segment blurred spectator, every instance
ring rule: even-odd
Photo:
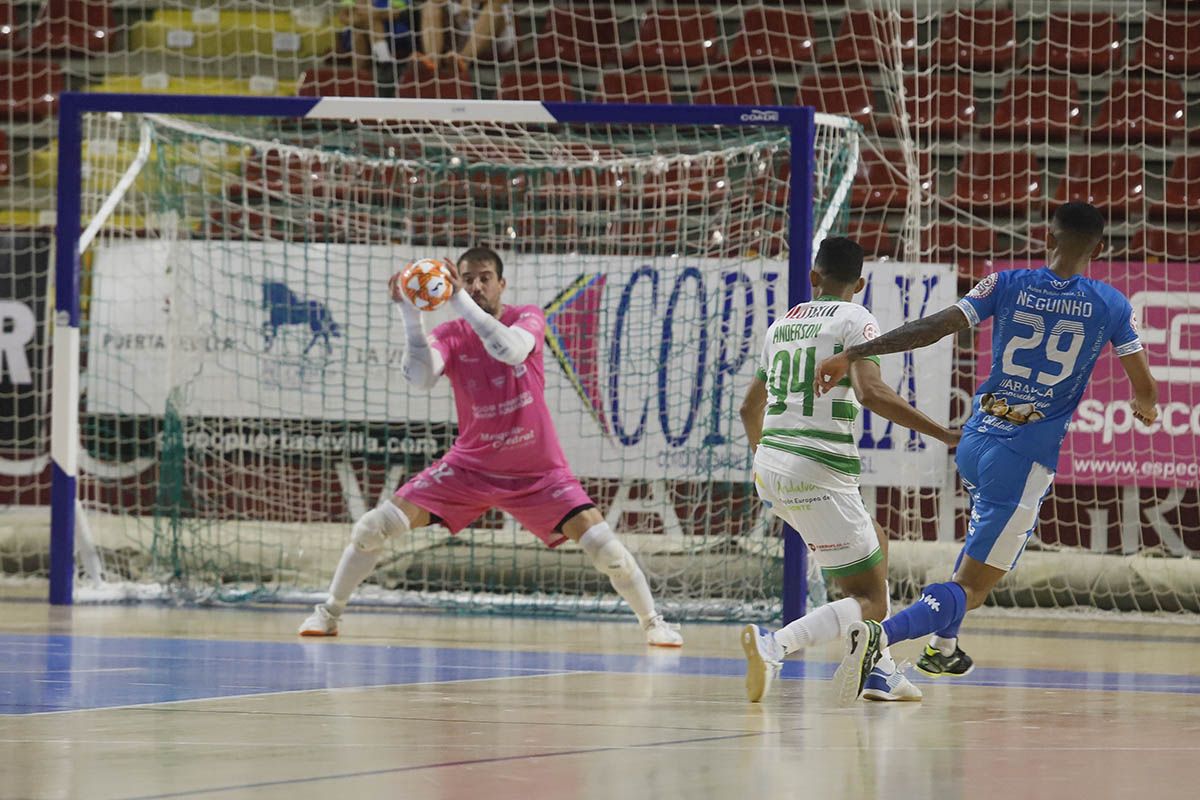
[[[501,0],[425,0],[421,8],[421,39],[422,51],[416,54],[417,59],[427,68],[435,72],[446,62],[460,74],[465,77],[470,64],[481,59],[498,61],[506,58],[515,51],[516,35],[511,3]]]
[[[409,0],[341,0],[340,18],[345,27],[340,44],[342,52],[350,53],[355,61],[372,58],[379,63],[389,63],[407,56],[412,50],[411,6]]]

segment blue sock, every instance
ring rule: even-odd
[[[967,611],[966,595],[961,586],[953,582],[927,585],[919,599],[904,610],[884,621],[883,626],[889,645],[910,639],[915,639],[940,630],[956,629]]]
[[[946,639],[957,638],[961,625],[963,616],[952,624],[943,629],[936,632],[936,636]],[[963,560],[965,554],[965,550],[960,550],[953,569],[952,575],[957,574]]]

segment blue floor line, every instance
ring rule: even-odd
[[[741,678],[745,671],[742,658],[687,656],[677,652],[652,651],[642,655],[520,651],[460,648],[350,644],[339,642],[277,642],[18,634],[0,634],[0,715],[78,710],[307,690],[404,685],[587,672]],[[941,679],[943,684],[1023,688],[1200,694],[1200,675],[981,667],[965,678]],[[829,662],[793,660],[784,664],[783,679],[828,679],[837,665]]]

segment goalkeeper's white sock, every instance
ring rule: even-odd
[[[344,610],[352,594],[364,580],[372,574],[383,552],[384,543],[388,537],[409,532],[410,523],[405,513],[389,500],[363,515],[352,529],[352,541],[343,552],[330,586],[329,596],[324,605],[333,616],[338,617]]]
[[[844,598],[820,607],[792,622],[774,634],[776,641],[783,647],[785,656],[809,646],[829,642],[844,636],[849,625],[862,619],[861,608],[855,598]]]
[[[577,542],[599,570],[608,576],[613,587],[629,605],[637,616],[643,628],[656,616],[655,605],[648,583],[643,572],[632,555],[617,538],[607,523],[602,521],[589,528]]]

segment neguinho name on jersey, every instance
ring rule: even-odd
[[[790,342],[809,339],[816,337],[823,327],[823,323],[793,323],[789,324],[783,324],[776,327],[772,336],[772,343]]]
[[[1101,433],[1102,442],[1111,443],[1116,435],[1132,431],[1146,435],[1161,432],[1169,436],[1200,436],[1200,406],[1177,401],[1161,404],[1159,418],[1148,427],[1135,418],[1129,403],[1125,401],[1107,403],[1094,399],[1087,399],[1079,405],[1077,418],[1070,424],[1070,430],[1085,433]]]
[[[1093,313],[1093,302],[1059,297],[1044,297],[1025,291],[1018,291],[1017,303],[1034,310],[1080,317],[1091,317]]]

